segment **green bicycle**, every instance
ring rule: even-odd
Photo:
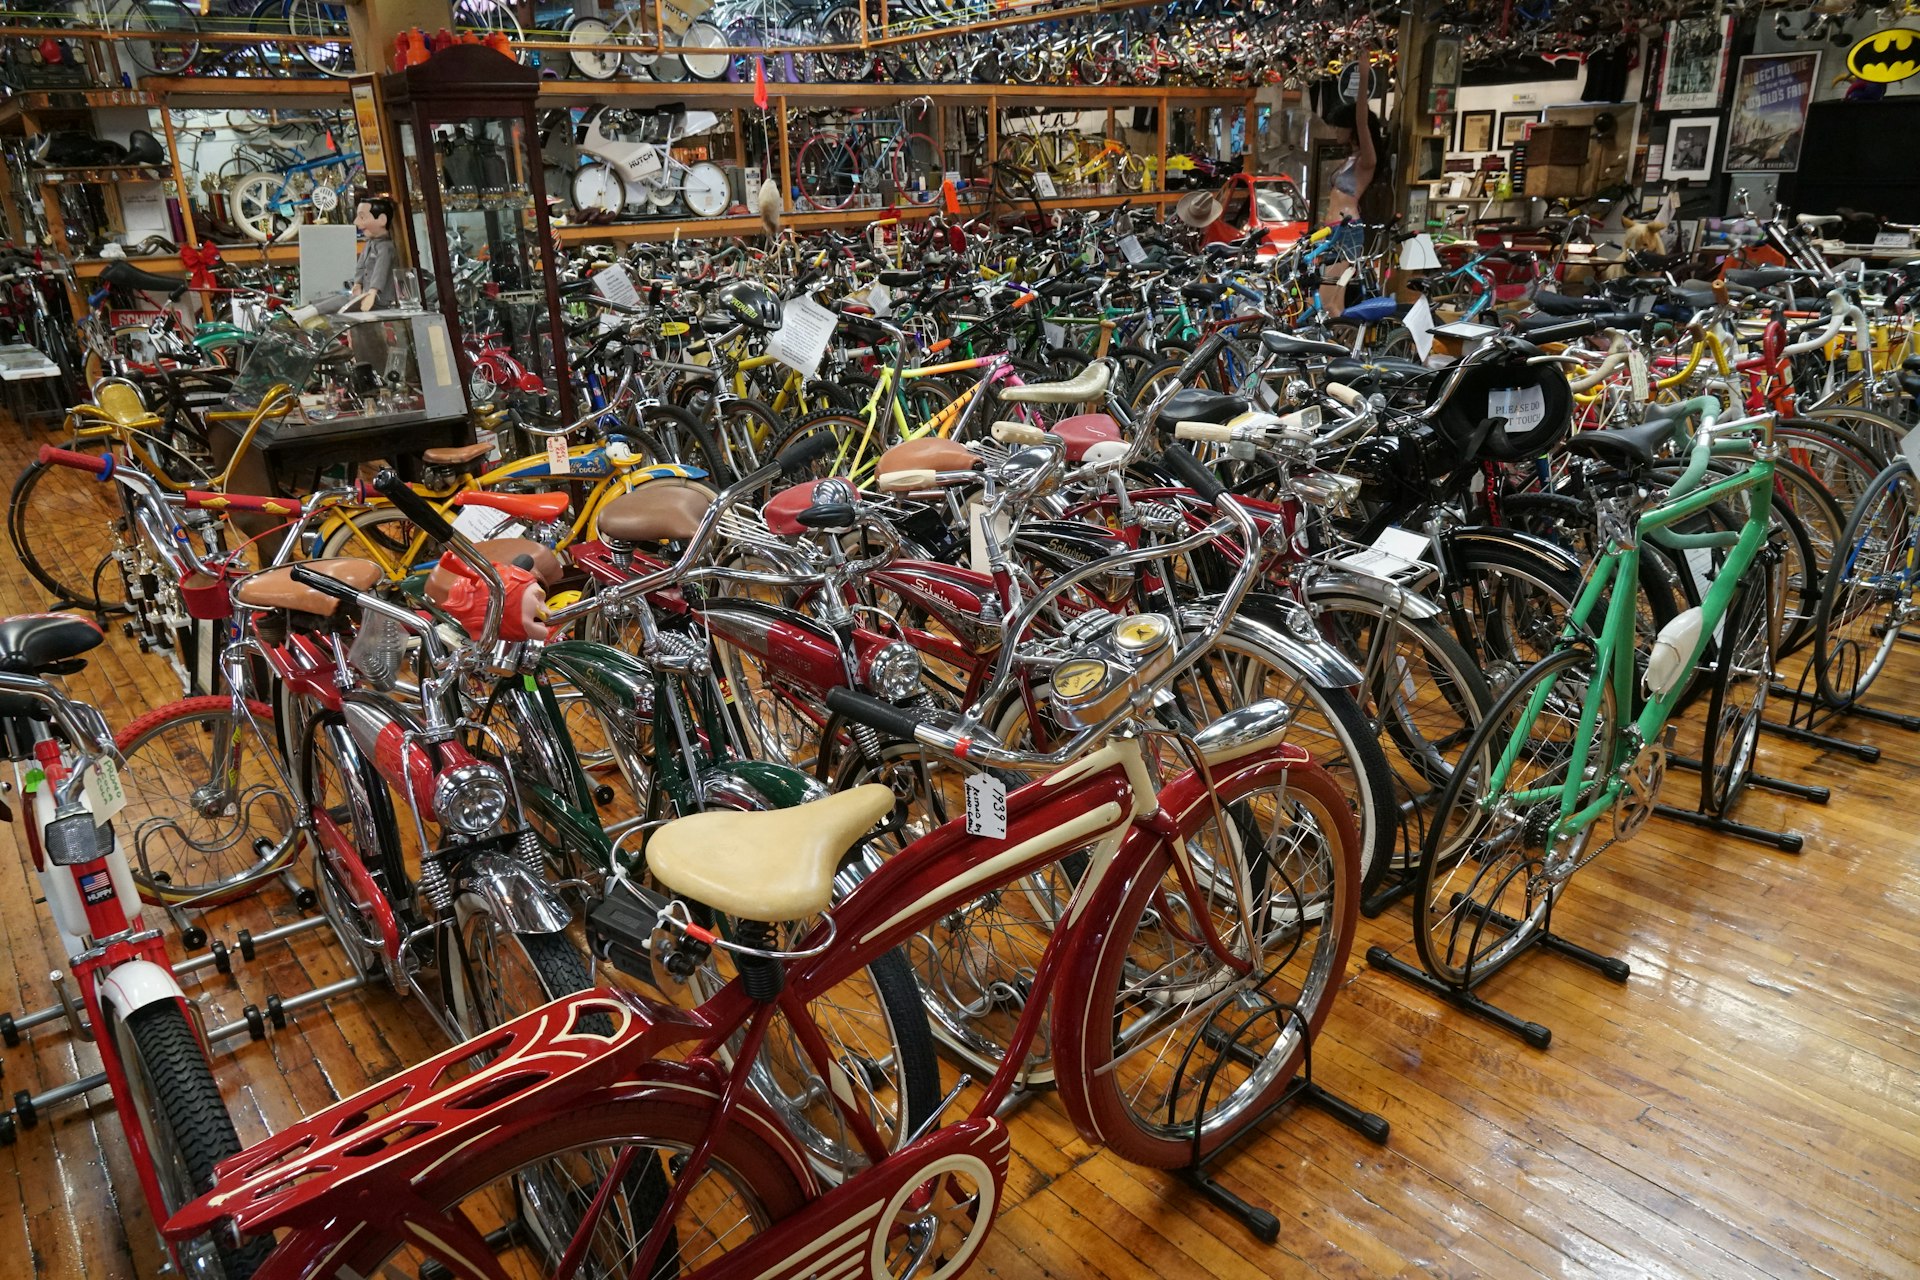
[[[1619,982],[1628,978],[1627,964],[1581,947],[1551,932],[1551,913],[1574,873],[1609,845],[1633,835],[1653,812],[1673,739],[1667,723],[1711,650],[1713,678],[1702,767],[1722,795],[1736,791],[1752,767],[1779,612],[1777,556],[1768,549],[1774,463],[1770,414],[1717,424],[1721,404],[1707,396],[1664,408],[1637,427],[1577,433],[1564,448],[1595,462],[1599,556],[1586,576],[1556,648],[1508,686],[1480,726],[1442,794],[1424,843],[1414,897],[1415,941],[1424,972],[1374,947],[1369,960],[1545,1048],[1551,1032],[1484,1002],[1472,988],[1536,945],[1590,965]],[[1719,561],[1701,603],[1666,624],[1643,660],[1635,656],[1639,563],[1645,538],[1693,556]],[[1702,423],[1687,445],[1688,464],[1663,494],[1656,478],[1659,451],[1697,416]],[[1711,512],[1719,516],[1717,530],[1683,531],[1684,526]],[[1715,458],[1745,459],[1730,475],[1714,467]],[[1611,816],[1611,837],[1596,843],[1597,827]]]

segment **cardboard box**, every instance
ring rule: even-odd
[[[1527,138],[1527,158],[1529,166],[1583,165],[1587,162],[1592,131],[1589,126],[1581,125],[1548,125],[1536,127]]]
[[[1530,163],[1526,173],[1526,195],[1533,196],[1578,198],[1591,194],[1585,164],[1559,165],[1538,165]]]

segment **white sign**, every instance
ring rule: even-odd
[[[483,506],[467,505],[461,507],[453,523],[454,529],[471,541],[478,542],[502,536],[501,530],[513,520],[508,513]]]
[[[1044,199],[1051,199],[1057,197],[1057,191],[1050,175],[1044,172],[1035,172],[1033,179],[1033,185],[1039,196]]]
[[[1124,257],[1128,263],[1136,265],[1145,262],[1147,254],[1137,235],[1130,234],[1120,238],[1119,245]]]
[[[82,781],[83,792],[97,827],[105,824],[126,805],[127,800],[113,760],[104,756],[99,759],[95,768],[87,772]],[[1004,823],[1004,802],[1002,809]]]
[[[1631,385],[1635,401],[1644,404],[1649,400],[1651,391],[1648,367],[1644,353],[1637,348],[1629,351],[1627,357]]]
[[[1371,577],[1394,580],[1423,576],[1428,568],[1420,561],[1431,542],[1424,535],[1390,526],[1379,535],[1371,547],[1338,557],[1337,563]]]
[[[1051,347],[1060,348],[1066,346],[1066,332],[1063,326],[1049,321],[1043,321],[1043,333],[1045,341]]]
[[[1409,310],[1402,323],[1414,341],[1420,362],[1426,364],[1432,351],[1434,320],[1430,304],[1426,296],[1422,294]]]
[[[1505,429],[1508,435],[1525,434],[1541,424],[1546,414],[1546,400],[1544,388],[1537,387],[1496,388],[1489,391],[1487,412],[1489,417],[1500,417],[1506,420]]]
[[[889,288],[883,283],[876,281],[866,293],[866,302],[876,316],[885,317],[890,313],[891,295]]]
[[[611,264],[593,275],[594,290],[608,301],[622,306],[637,307],[641,301],[636,286],[630,274],[622,264]]]
[[[1900,231],[1881,231],[1876,234],[1873,247],[1880,248],[1907,249],[1912,247],[1912,241],[1909,233]]]
[[[787,302],[783,309],[783,325],[769,337],[768,354],[809,378],[815,377],[838,320],[835,313],[809,297],[803,296]]]
[[[1006,834],[1007,808],[1006,804],[1007,790],[1005,784],[993,775],[982,773],[969,776],[965,782],[966,801],[965,827],[968,834],[993,839],[1004,839]]]

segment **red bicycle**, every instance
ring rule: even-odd
[[[1194,735],[1169,735],[1189,767],[1161,781],[1155,766],[1155,698],[1215,641],[1258,574],[1248,556],[1210,621],[1176,641],[1165,617],[1141,613],[1054,643],[1053,712],[1081,728],[1048,755],[1002,748],[970,718],[944,730],[844,688],[829,695],[836,712],[983,766],[1050,773],[1007,794],[984,782],[970,810],[896,855],[834,904],[834,871],[895,801],[887,787],[868,786],[785,811],[693,814],[656,830],[645,854],[657,882],[747,924],[724,937],[699,927],[671,902],[615,951],[670,964],[726,953],[739,976],[692,1011],[606,991],[567,996],[328,1109],[220,1165],[219,1187],[166,1224],[170,1235],[282,1233],[262,1276],[421,1274],[428,1265],[454,1276],[958,1276],[979,1252],[1003,1196],[1011,1139],[996,1116],[1049,1009],[1060,1095],[1080,1132],[1132,1161],[1185,1167],[1228,1143],[1285,1092],[1329,1009],[1352,942],[1358,899],[1357,835],[1337,786],[1284,738],[1288,716],[1273,703],[1243,708]],[[806,1003],[959,905],[990,891],[1025,893],[1033,876],[1067,862],[1077,866],[1008,1055],[964,1120],[920,1134],[891,1154],[849,1089],[834,1098],[872,1164],[831,1190],[749,1083],[750,1065],[775,1018],[786,1019],[825,1080],[838,1072]],[[1254,539],[1255,524],[1209,473],[1176,448],[1167,459],[1220,513],[1203,536]],[[526,1186],[570,1187],[578,1225],[566,1240],[520,1230]],[[1016,639],[1075,574],[1066,574],[1011,621]],[[783,936],[775,922],[804,920],[812,927]]]

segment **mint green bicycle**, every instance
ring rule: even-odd
[[[1576,433],[1564,450],[1593,462],[1599,556],[1581,586],[1556,648],[1506,688],[1477,730],[1442,794],[1424,843],[1414,898],[1415,938],[1424,973],[1374,947],[1368,959],[1544,1047],[1552,1033],[1485,1003],[1472,988],[1536,945],[1590,965],[1617,981],[1629,976],[1625,962],[1580,947],[1551,932],[1551,911],[1575,872],[1608,846],[1635,833],[1653,812],[1673,741],[1668,721],[1711,653],[1711,684],[1703,761],[1708,790],[1731,796],[1751,770],[1779,619],[1778,554],[1768,550],[1774,464],[1771,414],[1719,423],[1720,402],[1706,396],[1655,411],[1640,427]],[[1663,626],[1649,653],[1636,655],[1639,562],[1645,538],[1713,562],[1713,578],[1700,603]],[[1688,464],[1662,493],[1659,453],[1677,436]],[[1611,817],[1612,835],[1596,842],[1601,822]],[[1697,417],[1701,425],[1689,440],[1686,424]]]

